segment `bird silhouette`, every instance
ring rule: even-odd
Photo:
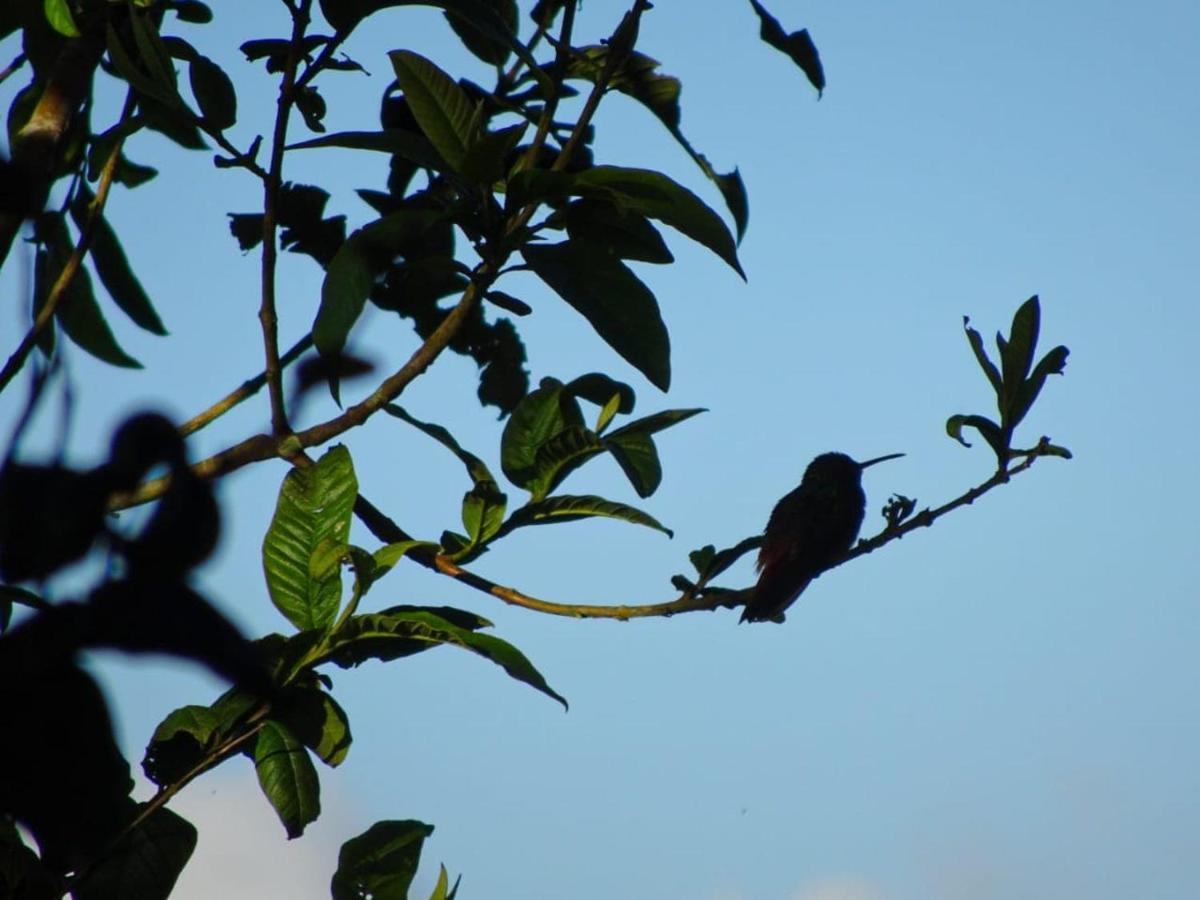
[[[900,453],[886,455],[861,463],[842,453],[830,452],[818,456],[808,465],[800,485],[781,499],[773,509],[767,525],[757,565],[761,575],[739,621],[755,622],[780,619],[784,612],[819,574],[834,563],[850,549],[859,532],[865,511],[865,495],[862,488],[862,471],[869,466],[905,455]]]

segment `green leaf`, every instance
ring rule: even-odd
[[[475,106],[455,81],[428,59],[410,51],[391,51],[389,55],[400,87],[416,120],[425,135],[451,167],[457,171],[462,164],[468,148],[472,142],[472,126],[475,116]]]
[[[413,549],[420,547],[435,551],[440,549],[438,544],[429,541],[413,540],[408,540],[389,544],[375,551],[373,555],[377,566],[371,581],[376,581],[399,562],[404,555]]]
[[[547,378],[542,380],[540,386],[526,395],[517,405],[505,426],[501,440],[501,464],[505,476],[518,487],[526,488],[537,475],[536,459],[538,448],[555,435],[569,427],[583,427],[583,418],[577,402],[558,380]]]
[[[460,14],[449,12],[445,13],[448,22],[470,52],[487,64],[502,66],[509,56],[516,37],[518,18],[518,10],[515,0],[484,0],[486,6],[494,10],[499,21],[503,23],[508,32],[505,39],[495,35],[492,31],[479,29],[471,21]]]
[[[180,101],[177,90],[175,70],[169,53],[162,40],[154,23],[148,14],[131,10],[129,19],[140,58],[151,79],[158,88],[162,99],[170,105],[177,105]]]
[[[493,132],[485,132],[472,142],[461,163],[461,171],[464,177],[478,184],[490,186],[503,180],[509,168],[509,158],[527,129],[529,123],[522,123]]]
[[[333,697],[318,688],[298,688],[287,692],[280,703],[276,704],[272,711],[272,718],[286,726],[300,743],[307,747],[328,766],[335,767],[346,759],[352,740],[347,714]]]
[[[289,471],[281,488],[275,513],[263,542],[263,561],[269,593],[276,608],[299,629],[322,628],[332,623],[337,613],[342,590],[340,571],[335,572],[328,580],[311,579],[309,568],[314,551],[328,538],[342,542],[348,541],[350,519],[357,494],[357,483],[348,449],[339,445],[326,452],[313,467]]]
[[[269,719],[264,723],[257,736],[254,752],[255,765],[261,789],[275,810],[290,840],[301,836],[308,825],[320,815],[320,789],[318,775],[306,749],[287,726],[278,721]]]
[[[388,661],[417,653],[442,644],[461,647],[485,658],[500,666],[513,678],[531,686],[566,706],[566,701],[549,687],[542,676],[519,650],[499,638],[476,633],[476,629],[491,624],[486,620],[467,612],[450,608],[429,608],[397,606],[377,613],[350,616],[328,640],[326,652],[316,664],[328,660],[344,668],[356,666],[370,659]]]
[[[551,437],[538,446],[534,460],[535,475],[526,486],[535,501],[543,499],[562,483],[568,475],[588,460],[603,452],[605,447],[595,433],[581,426],[569,426]]]
[[[618,206],[664,222],[711,250],[725,261],[744,279],[745,275],[738,260],[735,241],[721,218],[694,194],[663,174],[651,170],[606,166],[596,166],[578,174],[575,180],[576,191],[607,199]]]
[[[397,155],[421,167],[440,171],[446,169],[446,163],[424,136],[404,129],[394,128],[375,132],[359,131],[337,132],[289,145],[287,150],[311,149],[332,147],[357,150],[364,150]]]
[[[668,333],[654,295],[624,264],[614,257],[600,255],[572,241],[549,245],[527,245],[522,250],[522,255],[533,271],[570,305],[587,319],[602,339],[657,387],[666,392],[670,383],[670,346]]]
[[[119,239],[102,214],[97,214],[92,224],[92,242],[89,249],[93,266],[102,284],[117,305],[136,324],[145,330],[160,336],[166,335],[167,331],[138,279],[130,267]],[[70,208],[75,225],[82,230],[87,219],[88,207],[95,197],[84,183],[80,182],[77,189],[77,196]]]
[[[46,20],[55,31],[69,38],[76,38],[82,35],[74,20],[68,0],[44,0],[43,8]]]
[[[179,780],[201,763],[206,752],[230,734],[234,726],[260,702],[249,694],[233,689],[224,694],[211,706],[188,705],[174,710],[157,727],[146,749],[142,764],[143,771],[152,782],[162,786]]]
[[[1002,421],[1011,429],[1017,424],[1027,411],[1018,408],[1020,389],[1032,367],[1040,326],[1040,308],[1038,298],[1036,294],[1022,305],[1014,315],[1008,341],[1004,344],[1001,361],[1002,375],[1007,403],[1002,412]]]
[[[707,410],[703,408],[689,408],[665,410],[627,423],[609,434],[609,439],[629,434],[641,434],[648,435],[657,433]]]
[[[651,516],[631,506],[590,495],[561,495],[530,503],[513,512],[504,526],[505,532],[524,526],[577,520],[586,518],[601,517],[611,518],[652,528],[670,536],[674,534]]]
[[[421,421],[413,417],[404,409],[396,404],[389,403],[383,407],[386,412],[416,428],[440,443],[452,452],[465,466],[473,482],[477,484],[484,482],[495,484],[495,479],[485,463],[478,457],[462,448],[448,430],[441,426]]]
[[[502,524],[506,510],[507,496],[497,488],[495,481],[482,481],[477,483],[473,489],[464,495],[462,507],[462,520],[472,548],[485,543],[494,536]]]
[[[167,808],[158,808],[110,849],[71,892],[71,896],[80,900],[106,900],[119,897],[125,900],[165,900],[171,894],[179,875],[192,855],[197,841],[197,831],[191,823]]]
[[[344,843],[339,854],[338,867],[331,881],[332,900],[362,900],[369,897],[375,900],[407,900],[409,888],[418,867],[423,842],[434,830],[433,826],[414,820],[376,822],[366,832]]]
[[[1048,352],[1037,364],[1032,375],[1020,385],[1015,403],[1012,424],[1015,427],[1031,408],[1041,391],[1047,377],[1051,374],[1063,374],[1069,351],[1067,347],[1060,345]]]
[[[341,353],[351,328],[358,319],[377,277],[391,265],[400,245],[421,235],[434,223],[441,220],[442,214],[425,210],[405,209],[379,219],[353,232],[337,252],[328,267],[322,287],[320,306],[312,329],[314,345],[323,356],[336,356]]]
[[[764,42],[787,55],[804,73],[820,96],[826,84],[822,64],[817,50],[806,28],[792,33],[786,33],[778,21],[756,0],[750,0],[752,6],[759,17],[761,22],[760,37]]]
[[[972,427],[979,431],[995,453],[1001,465],[1005,464],[1009,457],[1009,449],[1001,427],[991,420],[983,416],[957,414],[952,416],[947,420],[946,427],[947,433],[966,447],[972,446],[962,436],[963,427]]]
[[[309,561],[309,578],[318,582],[325,581],[338,572],[343,562],[347,558],[350,548],[349,544],[331,537],[324,537],[314,550]]]
[[[644,215],[599,199],[585,198],[571,203],[565,211],[567,233],[572,239],[592,244],[620,258],[659,264],[669,264],[675,260],[659,233]]]
[[[645,498],[653,494],[661,483],[662,470],[655,444],[648,434],[637,433],[619,434],[615,433],[605,439],[605,446],[617,462],[640,497]]]
[[[207,57],[199,56],[189,63],[189,78],[192,91],[203,117],[210,125],[218,130],[224,130],[233,126],[236,122],[237,104],[236,92],[229,76],[215,63]]]
[[[452,900],[456,893],[461,877],[456,880],[455,884],[452,889],[449,884],[448,874],[444,865],[440,865],[439,876],[434,888],[433,892],[430,896],[430,900]]]
[[[594,430],[597,435],[602,434],[617,414],[621,405],[622,398],[620,393],[614,393],[602,407],[597,417],[596,424]]]
[[[116,340],[96,301],[90,278],[85,268],[80,265],[55,310],[55,317],[68,337],[82,349],[99,359],[114,366],[129,368],[142,368],[140,362],[125,353]],[[70,237],[61,215],[54,215],[46,222],[48,259],[47,286],[53,285],[73,252]]]
[[[1003,397],[1004,387],[999,371],[989,358],[982,338],[979,332],[969,326],[969,317],[963,316],[963,325],[971,347],[980,366],[987,377],[998,397]]]

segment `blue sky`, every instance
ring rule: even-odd
[[[690,549],[755,534],[813,456],[834,448],[862,458],[903,450],[908,457],[867,472],[868,532],[881,526],[874,512],[893,491],[936,505],[989,476],[989,452],[957,446],[942,430],[951,412],[991,412],[991,395],[965,344],[962,315],[990,336],[1031,293],[1042,296],[1044,348],[1065,342],[1072,355],[1023,427],[1027,444],[1046,433],[1076,452],[1074,461],[1047,460],[970,508],[815,582],[781,626],[739,626],[729,611],[623,624],[556,619],[509,607],[413,566],[392,574],[371,600],[460,605],[490,617],[572,703],[569,713],[468,655],[447,650],[334,675],[356,739],[344,766],[322,771],[326,816],[290,845],[255,787],[249,764],[237,760],[188,787],[176,806],[201,824],[201,844],[179,896],[323,896],[339,843],[380,818],[418,818],[436,825],[414,897],[430,886],[439,860],[464,876],[462,898],[658,897],[721,900],[951,900],[955,898],[1192,898],[1200,846],[1200,701],[1194,687],[1200,630],[1195,401],[1200,221],[1199,8],[1189,3],[1057,3],[773,4],[785,26],[812,30],[830,82],[820,102],[788,60],[761,44],[749,5],[699,13],[695,4],[660,2],[645,20],[640,46],[683,80],[684,131],[720,170],[739,165],[751,197],[750,228],[740,252],[750,282],[673,234],[677,266],[641,270],[661,301],[674,346],[672,391],[665,397],[626,366],[560,301],[514,276],[511,290],[537,307],[521,325],[535,378],[601,370],[636,385],[639,412],[703,405],[711,411],[662,435],[664,485],[645,505],[676,537],[602,521],[519,533],[475,564],[482,575],[551,600],[602,603],[665,601]],[[115,192],[109,212],[173,336],[158,340],[112,318],[123,343],[148,371],[119,372],[70,353],[76,400],[71,454],[92,461],[123,413],[148,404],[188,417],[260,369],[256,255],[241,256],[225,229],[225,212],[254,210],[258,189],[246,175],[213,171],[208,158],[140,134],[127,151],[164,172],[146,188]],[[459,464],[426,438],[382,418],[346,436],[365,493],[417,535],[455,526],[464,482]],[[257,554],[285,464],[254,465],[221,483],[228,522],[219,554],[198,581],[252,635],[286,626],[266,598]],[[379,15],[347,48],[373,74],[327,76],[330,130],[373,127],[392,49],[415,48],[456,74],[483,79],[436,13],[408,10]],[[154,724],[174,706],[211,699],[221,686],[194,670],[107,655],[95,659],[119,715],[123,746],[136,761]],[[216,24],[189,35],[239,82],[238,144],[269,127],[269,83],[233,49],[242,39],[283,33],[281,6],[260,3],[251,12],[218,7]],[[412,414],[448,425],[465,445],[495,463],[500,424],[472,402],[473,364],[446,358],[402,397]],[[716,205],[720,200],[652,117],[619,96],[601,108],[598,154],[610,162],[662,168]],[[381,186],[383,163],[316,151],[295,155],[289,178],[320,180],[355,225],[371,217],[352,189]],[[321,276],[310,260],[287,256],[280,276],[281,341],[287,346],[312,324]],[[353,334],[386,371],[412,352],[410,330],[378,312]],[[193,453],[205,455],[266,426],[263,398],[196,437]],[[614,464],[599,461],[573,477],[574,489],[637,502]],[[606,35],[620,12],[617,4],[587,3],[579,33]],[[0,330],[15,345],[25,307],[8,303]],[[12,423],[19,394],[0,397],[2,423]],[[0,283],[11,297],[24,283],[11,265]],[[333,411],[325,398],[305,410],[313,421]],[[244,863],[249,851],[285,868]],[[747,562],[729,580],[749,582]]]

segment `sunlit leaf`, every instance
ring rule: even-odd
[[[318,776],[306,749],[286,725],[274,720],[267,720],[259,730],[254,749],[254,760],[260,786],[284,826],[289,840],[301,836],[308,825],[320,815],[320,789]]]
[[[458,170],[472,141],[472,125],[475,114],[475,106],[454,80],[428,59],[410,51],[397,50],[389,53],[398,83],[413,114],[425,135],[451,167]]]

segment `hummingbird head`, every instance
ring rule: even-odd
[[[804,477],[806,481],[811,478],[821,482],[831,481],[835,482],[846,481],[857,482],[861,477],[862,470],[877,463],[904,456],[903,453],[890,454],[859,463],[844,453],[831,452],[819,455],[809,464]]]

